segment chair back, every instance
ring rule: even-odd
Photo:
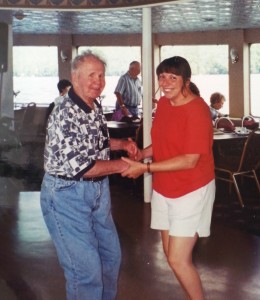
[[[220,117],[220,118],[216,120],[215,124],[215,128],[219,129],[221,128],[225,130],[223,131],[229,132],[233,132],[235,130],[235,126],[233,122],[229,119],[231,118],[225,117]]]
[[[32,102],[27,105],[23,118],[22,125],[22,130],[30,130],[30,128],[33,124],[34,116],[35,118],[36,103]]]
[[[240,162],[239,170],[238,171],[240,172],[252,170],[255,170],[260,167],[260,128],[256,130],[251,132],[248,137],[246,142],[245,143],[242,154]]]
[[[241,126],[243,127],[247,127],[246,128],[254,130],[258,128],[259,127],[259,123],[255,121],[255,119],[250,115],[248,116],[244,116],[242,120]]]

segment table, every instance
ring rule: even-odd
[[[216,133],[214,133],[213,137],[214,141],[232,140],[244,140],[249,136],[247,135],[239,135],[235,133],[229,132],[218,133],[220,132]]]
[[[226,132],[224,133],[215,133],[213,136],[213,152],[214,156],[215,164],[217,164],[224,159],[231,162],[233,160],[239,159],[243,150],[244,145],[248,135],[240,135],[230,132],[231,133]]]
[[[136,131],[139,127],[141,123],[140,122],[136,123],[132,123],[113,121],[109,121],[108,120],[107,125],[109,132],[111,138],[121,138],[125,139],[131,137],[131,138],[135,138],[136,136]]]

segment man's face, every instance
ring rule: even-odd
[[[93,57],[88,57],[79,67],[77,71],[72,73],[72,79],[73,87],[77,95],[85,101],[93,100],[100,96],[105,86],[105,70],[104,65],[100,61]]]
[[[135,65],[131,66],[130,73],[133,78],[135,78],[139,75],[141,71],[141,67],[140,64],[133,64]]]

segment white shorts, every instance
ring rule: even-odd
[[[155,191],[153,191],[151,203],[152,212],[151,217],[151,228],[159,230],[169,230],[169,235],[183,237],[194,237],[197,232],[200,237],[206,237],[210,235],[210,229],[213,206],[215,195],[215,180],[212,180],[210,183],[201,188],[178,198],[167,198],[163,196]]]

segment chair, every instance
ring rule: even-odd
[[[30,129],[30,128],[33,124],[34,117],[36,108],[36,103],[32,102],[28,104],[25,110],[22,122],[22,130],[26,130]]]
[[[260,185],[259,181],[257,177],[256,170],[260,168],[260,129],[257,130],[252,131],[249,135],[244,145],[242,153],[238,162],[233,164],[232,163],[232,157],[228,157],[224,160],[217,163],[215,167],[216,179],[222,180],[230,183],[230,187],[234,185],[240,204],[243,209],[244,203],[241,195],[237,179],[237,176],[244,176],[253,178],[255,181],[260,194]]]
[[[235,130],[235,126],[233,122],[231,121],[229,117],[220,117],[220,118],[216,120],[215,125],[215,126],[217,129],[222,128],[227,132],[233,132]]]

